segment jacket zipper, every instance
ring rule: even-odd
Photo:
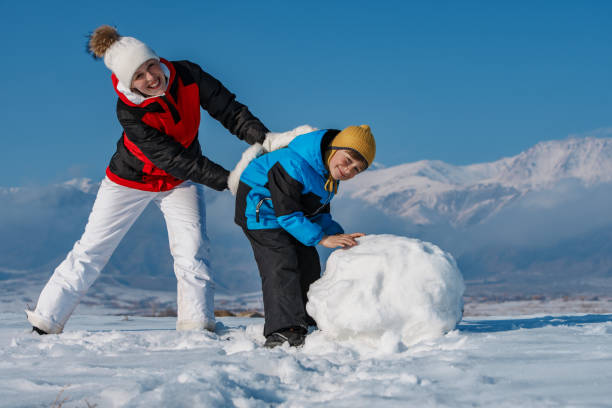
[[[271,202],[271,198],[267,197],[262,199],[261,199],[256,206],[256,222],[259,223],[259,218],[260,208],[265,200],[270,200]]]
[[[171,114],[175,124],[177,124],[181,119],[177,109],[168,99],[165,94],[161,96],[161,98],[166,104]]]
[[[331,200],[332,196],[332,193],[331,190],[328,194],[328,196],[325,201],[317,210],[312,213],[307,215],[307,217],[312,217],[318,214]]]

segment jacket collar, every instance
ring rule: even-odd
[[[113,86],[119,97],[123,102],[129,106],[138,107],[144,107],[154,102],[158,98],[165,95],[165,93],[161,95],[150,97],[146,97],[132,91],[121,84],[113,73],[111,77],[113,84]],[[172,63],[162,58],[160,58],[162,68],[167,78],[166,90],[168,90],[175,80],[176,72]]]
[[[327,177],[328,173],[327,167],[324,165],[321,149],[321,142],[328,130],[326,129],[322,129],[296,137],[289,145],[289,147],[306,160],[315,171],[324,177]]]

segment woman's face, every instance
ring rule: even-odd
[[[165,92],[166,84],[166,78],[159,61],[155,59],[150,59],[142,64],[136,71],[133,76],[130,88],[137,91],[146,96],[157,96],[162,94]]]
[[[329,162],[329,170],[332,177],[336,180],[343,181],[351,179],[360,172],[363,171],[363,163],[352,158],[346,150],[337,150],[335,154],[331,158]]]

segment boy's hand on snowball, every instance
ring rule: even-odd
[[[348,234],[327,235],[322,238],[319,243],[323,246],[329,248],[338,248],[336,247],[348,248],[352,247],[358,244],[355,238],[361,237],[365,235],[364,233],[352,233]]]

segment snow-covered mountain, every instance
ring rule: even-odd
[[[423,225],[449,223],[454,226],[463,226],[481,223],[505,207],[530,193],[553,189],[564,181],[573,180],[586,187],[612,181],[612,139],[589,137],[543,142],[516,156],[489,163],[455,166],[439,161],[420,161],[377,170],[371,170],[343,185],[341,194],[360,199],[380,209],[386,213],[404,218],[415,224]]]
[[[339,197],[332,202],[332,212],[348,232],[389,233],[418,238],[434,243],[454,255],[467,282],[467,291],[514,293],[598,293],[612,287],[612,212],[608,210],[612,197],[612,138],[571,138],[566,140],[543,142],[516,156],[489,163],[455,166],[438,161],[423,161],[386,168],[375,168],[342,185]],[[98,181],[75,179],[59,185],[0,188],[0,298],[11,297],[32,303],[49,276],[82,233],[99,185]],[[118,298],[105,288],[129,287],[141,290],[173,290],[175,281],[163,217],[155,206],[150,206],[134,225],[113,256],[93,289],[104,292],[95,295],[114,303]],[[207,191],[207,226],[211,244],[211,260],[219,292],[228,295],[258,292],[260,283],[250,245],[233,221],[234,199],[228,192]],[[322,263],[326,260],[329,250],[320,247]]]

